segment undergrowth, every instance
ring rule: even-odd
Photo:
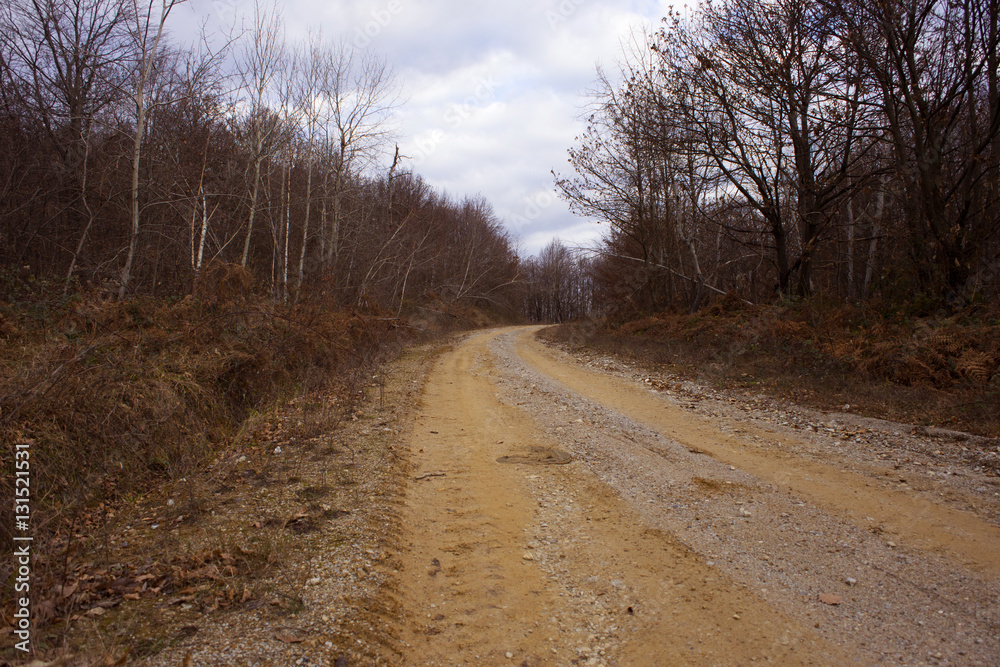
[[[79,292],[64,296],[61,285],[0,277],[0,440],[3,453],[0,498],[14,498],[14,448],[29,445],[31,482],[30,528],[37,561],[32,580],[52,582],[57,562],[43,555],[61,532],[78,530],[121,500],[136,497],[154,485],[185,477],[221,448],[231,444],[249,418],[292,395],[323,390],[341,392],[346,406],[360,385],[370,380],[370,369],[408,334],[391,319],[342,311],[316,298],[289,307],[253,295],[241,287],[250,283],[238,267],[224,267],[209,274],[204,297],[167,302],[143,298],[121,302]],[[13,502],[0,504],[0,531],[4,553],[0,570],[4,581],[1,608],[5,613],[13,598],[10,552],[14,527]]]
[[[949,315],[919,316],[873,303],[863,307],[828,303],[815,299],[775,305],[749,305],[737,300],[721,300],[695,313],[670,312],[605,320],[595,323],[566,325],[548,334],[554,338],[630,357],[641,363],[666,366],[675,372],[732,387],[759,390],[824,409],[840,409],[846,405],[870,415],[902,421],[956,428],[987,436],[1000,436],[1000,311],[980,306]]]

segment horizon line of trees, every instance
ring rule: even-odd
[[[373,52],[312,34],[303,44],[287,44],[277,7],[254,3],[249,23],[239,36],[214,51],[206,37],[190,48],[174,43],[167,29],[169,16],[184,0],[11,0],[0,12],[0,177],[0,267],[64,281],[68,292],[76,284],[96,286],[121,299],[136,295],[171,296],[197,292],[205,269],[215,260],[249,270],[258,290],[288,302],[313,289],[335,294],[343,305],[402,311],[405,304],[430,299],[487,305],[509,313],[519,310],[519,260],[513,240],[484,198],[452,199],[431,189],[420,177],[403,168],[393,129],[393,114],[400,105],[400,88],[385,61]]]
[[[725,0],[705,4],[687,17],[672,12],[657,31],[635,31],[616,78],[599,70],[586,130],[568,154],[574,175],[553,174],[559,191],[574,212],[608,226],[591,268],[595,305],[655,309],[680,306],[695,310],[712,294],[727,293],[755,302],[817,294],[852,301],[923,302],[929,310],[997,300],[1000,283],[1000,93],[998,61],[999,0]]]

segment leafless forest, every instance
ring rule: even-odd
[[[510,238],[485,200],[453,201],[431,190],[394,150],[393,113],[401,103],[398,81],[376,53],[316,36],[301,44],[286,43],[279,15],[262,10],[227,44],[179,45],[166,28],[176,0],[134,4],[92,0],[7,3],[3,19],[2,83],[0,257],[7,269],[105,289],[121,298],[138,294],[177,296],[197,291],[201,271],[213,261],[242,266],[273,298],[294,300],[304,288],[333,291],[341,303],[399,309],[408,298],[478,299],[509,310],[524,309],[533,319],[567,319],[626,303],[653,310],[678,305],[695,310],[714,294],[730,293],[754,302],[817,294],[848,300],[920,301],[930,310],[995,299],[1000,265],[998,226],[1000,115],[998,84],[998,4],[991,0],[907,0],[876,5],[838,0],[716,3],[690,15],[670,15],[656,32],[630,34],[619,71],[600,71],[592,94],[588,128],[569,153],[570,171],[556,170],[556,186],[575,211],[608,226],[603,245],[586,260],[554,245],[532,260],[518,260]]]
[[[677,306],[694,310],[722,292],[756,303],[816,295],[843,301],[917,305],[923,313],[996,300],[1000,269],[1000,91],[998,87],[998,31],[1000,7],[995,0],[859,2],[847,0],[780,0],[765,3],[734,0],[712,4],[691,15],[669,15],[655,33],[633,32],[619,71],[600,72],[592,96],[588,128],[570,152],[568,173],[556,172],[558,188],[575,210],[608,226],[597,260],[580,267],[582,279],[565,283],[562,294],[549,305],[536,304],[534,313],[543,319],[562,307],[567,317],[626,301],[645,311]],[[555,246],[540,258],[551,275],[565,259]]]
[[[394,152],[393,114],[401,103],[399,82],[378,54],[315,36],[300,45],[286,42],[279,15],[259,7],[251,23],[225,44],[181,46],[167,29],[178,0],[123,3],[107,0],[45,0],[4,3],[2,69],[0,261],[9,270],[104,290],[121,298],[142,295],[173,297],[197,292],[202,271],[214,262],[237,265],[251,274],[257,290],[285,302],[298,299],[304,290],[334,293],[339,304],[399,311],[407,300],[479,301],[509,310],[518,267],[513,244],[487,202],[475,197],[457,202],[435,192],[405,166],[405,158]]]

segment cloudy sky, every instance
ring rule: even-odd
[[[571,245],[586,244],[600,234],[598,224],[571,216],[565,203],[556,197],[551,170],[568,174],[567,151],[583,128],[579,118],[598,63],[613,71],[623,40],[634,26],[654,26],[673,3],[643,0],[287,0],[281,3],[289,43],[304,40],[309,28],[318,28],[329,38],[347,37],[357,47],[376,50],[397,73],[406,101],[398,113],[401,153],[409,158],[409,166],[433,186],[457,198],[478,194],[484,195],[517,238],[523,255],[534,254],[556,236]],[[192,0],[171,19],[182,25],[206,20],[210,29],[250,15],[253,0]]]

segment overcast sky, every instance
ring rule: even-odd
[[[485,196],[518,240],[523,255],[535,254],[555,236],[571,245],[586,244],[601,233],[595,222],[574,217],[555,193],[551,169],[568,175],[567,150],[584,127],[579,119],[587,90],[592,86],[598,62],[613,70],[624,39],[633,26],[654,26],[673,3],[650,0],[302,0],[281,0],[288,42],[302,41],[311,27],[334,39],[345,36],[357,46],[381,53],[398,75],[406,102],[398,114],[401,153],[409,157],[409,166],[430,184],[456,198],[478,194]],[[192,0],[171,19],[181,28],[207,19],[210,29],[251,15],[253,0]]]

